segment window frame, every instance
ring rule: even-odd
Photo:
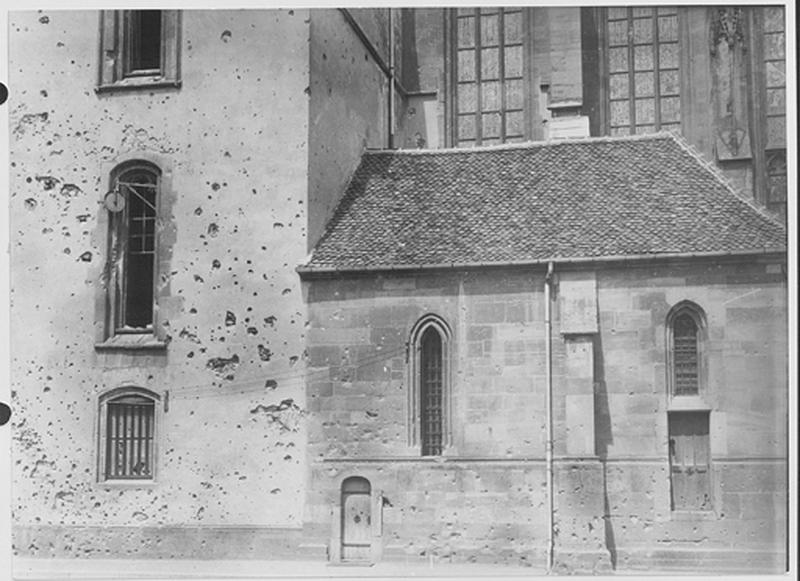
[[[452,355],[452,332],[446,322],[438,316],[430,314],[421,318],[414,326],[410,334],[409,378],[408,425],[408,443],[421,457],[434,458],[445,455],[452,446],[452,380],[453,374]],[[425,446],[422,440],[422,414],[423,410],[422,393],[422,340],[428,330],[437,332],[441,341],[441,443],[441,451],[436,454],[424,454]]]
[[[128,286],[128,276],[129,272],[128,257],[131,242],[129,225],[130,217],[129,212],[131,205],[128,197],[135,194],[127,192],[125,207],[121,212],[113,213],[108,210],[108,249],[106,265],[106,278],[108,286],[108,304],[106,324],[107,338],[123,335],[143,335],[154,336],[156,327],[158,270],[159,256],[159,227],[161,204],[161,182],[162,170],[152,162],[141,160],[132,160],[119,165],[115,168],[110,177],[109,191],[116,191],[120,189],[120,183],[125,176],[137,172],[146,172],[153,176],[155,183],[155,209],[152,258],[152,284],[150,289],[151,313],[151,323],[143,327],[134,327],[128,328],[127,321],[123,319],[130,294]]]
[[[524,141],[531,139],[531,100],[529,88],[532,75],[531,36],[529,32],[531,25],[530,9],[523,6],[499,7],[476,7],[454,8],[446,10],[446,33],[445,52],[447,63],[446,70],[447,98],[445,102],[447,124],[446,138],[448,147],[472,147]],[[475,60],[475,78],[473,83],[476,87],[475,101],[475,139],[459,139],[459,84],[458,73],[458,65],[460,48],[458,42],[459,20],[466,17],[474,17],[473,51],[476,55]],[[484,15],[482,10],[494,9],[494,13],[485,15],[498,17],[498,37],[496,46],[498,53],[498,65],[499,109],[484,109],[481,85],[486,82],[482,80],[480,54],[482,45],[479,40],[481,31],[480,17]],[[505,51],[509,46],[520,47],[521,54],[520,77],[505,77]],[[519,42],[505,43],[505,15],[508,10],[520,16],[521,38]],[[522,103],[520,107],[506,107],[506,81],[518,81],[522,89]],[[482,115],[498,113],[500,117],[500,128],[498,137],[485,137],[482,130]],[[509,112],[521,114],[521,135],[507,136],[507,117]],[[473,10],[472,16],[460,14],[460,10]],[[496,48],[492,44],[488,49]]]
[[[156,483],[158,475],[161,423],[160,410],[161,399],[160,395],[148,389],[132,385],[128,385],[112,389],[100,395],[98,402],[97,443],[97,482],[104,485],[135,487],[152,485]],[[128,477],[122,478],[110,476],[108,468],[109,456],[108,448],[109,440],[107,431],[109,424],[109,406],[129,397],[138,397],[151,401],[153,407],[150,442],[151,448],[149,455],[150,463],[150,473],[148,477]]]
[[[766,152],[766,179],[767,183],[765,205],[768,210],[781,217],[786,223],[788,215],[788,199],[789,195],[788,182],[788,173],[786,150],[781,149]],[[776,199],[773,194],[776,189],[782,190],[783,200]]]
[[[637,73],[653,73],[653,92],[652,99],[654,103],[652,130],[640,132],[644,134],[661,131],[675,131],[682,134],[684,121],[687,115],[684,105],[687,81],[686,76],[687,64],[685,55],[681,48],[686,42],[684,28],[685,15],[683,6],[620,6],[615,8],[628,11],[625,20],[628,24],[629,38],[627,45],[613,45],[614,48],[626,47],[628,67],[627,71],[628,99],[611,99],[611,78],[613,74],[621,75],[622,71],[612,72],[610,62],[609,8],[600,8],[597,22],[600,54],[600,77],[601,127],[603,135],[638,135],[637,127],[650,127],[650,125],[636,123],[636,103],[635,78]],[[645,19],[635,15],[633,11],[644,8],[652,9],[653,33],[652,41],[653,69],[639,71],[635,67],[634,55],[636,46],[649,46],[645,43],[637,44],[632,35],[634,20]],[[669,18],[672,14],[663,14],[658,11],[674,7],[676,22],[676,40],[659,41],[659,17]],[[629,101],[628,110],[629,121],[627,125],[612,126],[611,101]],[[661,100],[678,98],[679,117],[677,121],[662,122]],[[660,44],[673,44],[677,47],[676,54],[677,68],[660,66]],[[674,71],[677,77],[678,93],[662,93],[660,75],[665,71]]]
[[[686,299],[672,307],[666,318],[666,348],[667,360],[666,364],[668,401],[671,407],[677,405],[695,404],[700,409],[705,409],[707,374],[707,349],[706,345],[708,336],[705,312],[695,303]],[[682,316],[689,316],[693,321],[697,330],[696,348],[697,370],[697,393],[683,394],[676,393],[677,380],[676,375],[675,330],[675,322]]]
[[[177,10],[161,10],[160,65],[158,69],[130,69],[131,51],[131,13],[135,10],[101,10],[100,17],[99,68],[96,92],[100,93],[126,90],[180,87],[181,12]]]

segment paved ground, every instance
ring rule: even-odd
[[[330,565],[324,562],[235,560],[229,561],[179,560],[63,559],[14,558],[12,579],[23,581],[69,580],[78,581],[161,579],[285,579],[334,578],[338,580],[371,578],[410,579],[418,580],[444,578],[472,579],[533,578],[546,575],[544,571],[531,568],[466,564],[379,563],[373,566],[356,566]],[[0,580],[4,576],[0,568]]]
[[[12,579],[18,581],[123,581],[189,579],[195,580],[264,579],[268,580],[331,579],[338,581],[372,579],[411,579],[418,581],[441,579],[498,580],[509,578],[526,579],[546,578],[548,574],[543,569],[471,564],[381,562],[373,566],[356,566],[330,565],[324,562],[310,561],[206,560],[106,559],[74,559],[14,558]],[[607,576],[554,576],[572,580],[585,579],[595,581],[611,575],[648,581],[658,581],[678,577],[704,579],[720,577],[706,573],[699,575],[686,572],[641,571],[621,570]],[[775,581],[775,575],[745,575],[734,576],[739,581],[753,580]],[[6,581],[12,568],[0,563],[0,581]]]

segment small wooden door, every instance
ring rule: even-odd
[[[709,431],[709,412],[675,412],[669,414],[669,447],[671,476],[672,510],[711,510]]]
[[[371,557],[371,542],[372,538],[371,515],[371,489],[369,481],[361,477],[350,477],[342,483],[341,540],[342,546],[341,557],[342,561],[369,561]]]

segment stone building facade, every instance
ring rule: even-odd
[[[662,133],[654,137],[617,137],[469,150],[371,153],[365,156],[328,230],[303,268],[311,327],[307,335],[310,485],[306,529],[330,540],[334,559],[420,558],[532,565],[562,571],[602,572],[617,569],[779,571],[786,565],[787,417],[785,235],[779,220],[740,198],[717,172],[678,139]],[[356,481],[372,495],[353,497],[350,488]],[[371,522],[367,536],[358,523]]]
[[[16,235],[11,249],[13,368],[14,551],[31,556],[281,557],[296,555],[301,538],[305,480],[304,384],[306,311],[295,267],[306,257],[310,230],[319,231],[335,190],[322,190],[319,184],[341,181],[366,147],[387,147],[385,78],[339,11],[278,10],[98,11],[22,11],[10,14],[11,225]],[[345,72],[361,82],[351,86]]]
[[[685,313],[710,338],[727,338],[704,354],[708,372],[744,363],[730,396],[714,390],[695,412],[707,415],[713,474],[741,471],[732,490],[713,481],[712,511],[693,524],[717,552],[717,529],[737,532],[766,568],[780,560],[785,433],[776,419],[785,397],[785,245],[755,256],[764,235],[774,242],[770,213],[786,214],[785,17],[783,7],[555,7],[280,10],[28,11],[9,14],[11,278],[14,552],[22,556],[283,558],[452,558],[540,564],[548,559],[548,518],[541,392],[542,360],[543,270],[548,254],[532,269],[482,268],[317,275],[313,267],[325,240],[374,150],[439,150],[673,131],[694,149],[690,158],[714,164],[712,191],[725,179],[753,206],[739,212],[734,230],[750,232],[749,241],[728,258],[627,263],[557,265],[552,318],[554,338],[576,309],[595,312],[596,325],[552,341],[558,564],[593,570],[638,563],[660,544],[698,545],[670,508],[664,436],[670,428],[664,354],[668,309],[691,300]],[[420,367],[405,344],[432,329],[450,358],[451,393],[435,460],[417,458],[423,426],[413,422],[410,370]],[[345,497],[377,518],[348,545],[336,517]],[[417,235],[435,249],[441,226],[459,215],[423,205]],[[634,369],[655,383],[617,381],[635,351]],[[771,397],[747,400],[746,374],[763,384]],[[402,176],[409,183],[430,181],[416,165]],[[676,559],[674,550],[664,563],[692,563],[698,552]],[[609,223],[606,235],[626,239],[618,223]],[[490,181],[473,180],[465,186],[492,192]],[[576,303],[567,302],[570,275],[575,277]],[[593,311],[585,303],[587,287],[596,290]],[[598,193],[608,189],[596,160]],[[620,199],[612,214],[629,212]],[[744,441],[741,430],[763,434]],[[664,254],[657,245],[642,254]]]

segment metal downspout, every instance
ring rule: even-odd
[[[393,9],[389,7],[389,85],[388,108],[388,149],[394,149],[394,110],[395,72],[395,42],[394,19]]]
[[[554,495],[553,472],[553,432],[552,401],[552,357],[551,334],[552,330],[551,315],[551,288],[554,264],[551,260],[548,264],[544,287],[545,299],[545,334],[546,412],[546,483],[548,507],[547,513],[548,519],[547,529],[548,533],[547,552],[547,573],[551,574],[554,561]]]

